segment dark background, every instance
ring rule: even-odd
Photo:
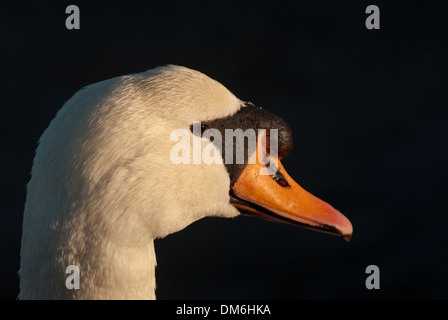
[[[448,299],[447,175],[447,46],[448,6],[441,1],[310,1],[259,1],[249,4],[234,2],[101,2],[70,1],[2,3],[0,10],[1,124],[1,169],[0,298],[15,299],[17,295],[21,227],[26,188],[38,139],[64,102],[83,86],[112,77],[139,72],[161,65],[177,64],[196,69],[221,82],[240,99],[250,101],[285,118],[293,130],[295,147],[284,164],[289,173],[305,188],[342,211],[353,222],[354,234],[350,243],[328,235],[248,217],[232,219],[206,218],[177,233],[156,241],[158,299]],[[381,30],[367,30],[365,9],[371,3],[381,9]],[[67,30],[65,9],[71,3],[80,7],[81,30]],[[373,263],[381,270],[380,290],[367,290],[365,268]]]

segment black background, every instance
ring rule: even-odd
[[[354,234],[350,243],[329,235],[247,217],[232,219],[206,218],[177,233],[156,241],[157,267],[157,294],[159,299],[448,299],[447,172],[447,46],[448,6],[441,1],[309,1],[260,1],[244,4],[237,2],[123,2],[41,1],[2,4],[0,9],[1,123],[1,231],[0,298],[15,299],[18,293],[18,271],[22,216],[27,184],[38,139],[64,102],[83,86],[112,77],[139,72],[161,65],[177,64],[196,69],[221,82],[240,99],[252,102],[283,117],[293,129],[295,145],[284,165],[292,177],[305,188],[342,211],[353,222]],[[365,9],[370,3],[380,7],[381,30],[367,30]],[[80,7],[81,30],[67,30],[65,9],[71,3]],[[367,290],[365,268],[373,263],[381,270],[380,290]]]

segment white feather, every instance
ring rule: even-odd
[[[153,240],[180,230],[193,222],[206,216],[234,217],[239,213],[229,202],[229,177],[223,164],[203,165],[172,164],[169,153],[175,142],[170,141],[170,133],[175,129],[183,128],[188,129],[194,120],[208,120],[234,114],[243,104],[222,85],[199,72],[178,66],[168,66],[154,69],[142,73],[119,77],[97,83],[84,88],[67,101],[41,137],[34,161],[31,179],[27,187],[27,195],[24,213],[20,277],[20,299],[155,299],[155,269],[156,263]],[[80,289],[67,290],[65,268],[70,265],[77,265],[80,271]],[[192,135],[191,139],[201,139]]]

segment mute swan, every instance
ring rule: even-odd
[[[352,227],[348,219],[328,204],[305,191],[287,173],[278,161],[278,175],[259,175],[260,163],[228,164],[175,164],[170,159],[170,151],[175,142],[170,140],[170,133],[177,128],[190,129],[194,121],[203,121],[205,126],[222,131],[227,128],[278,128],[278,158],[286,157],[292,146],[291,130],[282,119],[262,109],[238,99],[221,84],[201,73],[184,67],[169,65],[141,73],[113,78],[85,87],[68,100],[40,138],[27,188],[21,248],[20,285],[19,299],[155,299],[155,274],[156,260],[153,241],[180,230],[197,220],[207,216],[235,217],[241,213],[258,215],[270,220],[290,223],[348,238],[352,235]],[[80,289],[66,288],[66,268],[71,265],[79,267]],[[191,140],[202,141],[202,147],[211,141],[189,132]]]

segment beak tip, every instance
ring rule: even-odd
[[[352,233],[348,234],[343,235],[343,237],[346,242],[350,242],[352,237]]]
[[[346,218],[346,223],[344,227],[344,228],[339,229],[341,230],[341,234],[345,241],[350,242],[351,239],[353,234],[353,228],[351,222],[347,219]]]

